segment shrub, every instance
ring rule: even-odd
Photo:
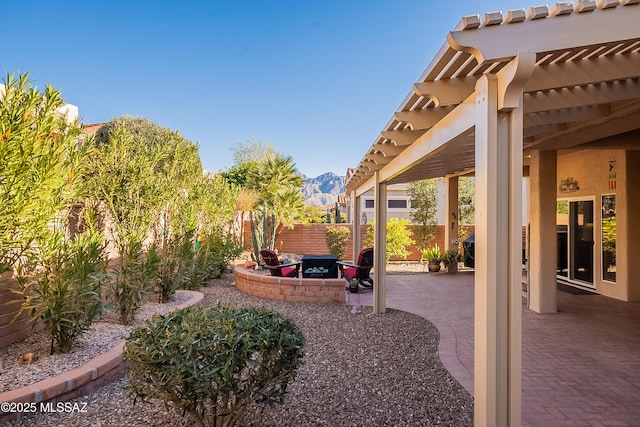
[[[118,251],[119,256],[118,263],[110,272],[107,285],[107,296],[113,300],[116,305],[115,309],[120,317],[120,322],[124,325],[128,325],[133,322],[135,314],[145,299],[153,290],[157,282],[160,257],[154,244],[146,250],[143,246],[143,240],[140,236],[128,235],[119,240]]]
[[[145,401],[154,398],[159,398],[188,414],[198,425],[215,426],[232,425],[239,420],[247,406],[252,403],[282,403],[289,383],[295,376],[296,370],[302,361],[305,339],[293,321],[262,307],[236,308],[218,305],[207,309],[200,307],[191,307],[160,316],[155,316],[132,332],[125,345],[123,357],[131,363],[128,373],[130,394]]]
[[[462,261],[462,256],[457,249],[449,249],[443,253],[442,257],[442,261],[449,272],[453,273],[457,271],[458,263]]]
[[[441,260],[442,255],[441,251],[439,247],[436,243],[433,247],[421,250],[422,255],[422,259],[429,262],[439,263]]]
[[[240,255],[242,251],[241,245],[230,235],[215,235],[196,242],[195,258],[190,268],[185,274],[185,280],[182,281],[181,287],[185,289],[198,290],[207,280],[220,277],[232,260]]]
[[[63,104],[61,93],[48,85],[41,93],[31,85],[28,73],[16,77],[11,74],[4,78],[4,89],[0,99],[0,274],[14,269],[28,258],[35,242],[42,239],[54,217],[64,209],[68,200],[72,199],[77,175],[76,160],[83,154],[75,139],[80,132],[77,122],[71,124],[57,111]]]
[[[388,261],[391,257],[406,258],[410,253],[407,249],[408,246],[415,244],[415,242],[412,238],[412,232],[408,229],[409,221],[405,219],[393,218],[388,219],[386,226],[386,258]],[[370,225],[367,230],[365,241],[365,246],[373,246],[375,221],[372,220]]]
[[[344,226],[326,226],[325,234],[327,245],[331,254],[336,256],[340,259],[343,258],[350,232],[349,228]]]
[[[185,282],[189,280],[188,272],[193,270],[193,266],[195,262],[195,255],[193,239],[193,233],[171,236],[164,241],[164,249],[159,261],[158,280],[158,285],[162,302],[168,302],[170,298],[178,288],[182,287]]]
[[[89,328],[94,320],[100,313],[102,305],[100,296],[101,280],[104,276],[104,248],[101,234],[91,231],[75,236],[75,241],[69,242],[64,239],[63,233],[51,233],[46,240],[40,242],[34,256],[35,266],[33,275],[21,275],[18,279],[20,286],[19,292],[24,299],[20,312],[28,311],[35,322],[39,320],[44,324],[44,329],[51,335],[52,341],[51,353],[53,354],[54,342],[60,351],[66,353],[70,351],[77,338]]]

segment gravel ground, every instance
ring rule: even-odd
[[[112,348],[120,341],[128,336],[133,329],[133,326],[124,326],[118,323],[116,313],[105,311],[102,315],[102,319],[92,325],[88,331],[80,337],[69,353],[58,353],[50,354],[51,341],[50,336],[43,331],[31,334],[25,339],[6,348],[0,350],[0,392],[7,391],[31,384],[68,371],[77,367]],[[165,304],[154,302],[148,302],[141,307],[136,314],[135,321],[139,323],[155,314],[165,313],[187,300],[190,295],[178,293],[173,296],[171,301]],[[23,364],[23,356],[26,352],[32,354],[32,364]]]
[[[269,408],[251,407],[240,424],[248,426],[428,426],[433,425],[470,426],[473,422],[473,399],[443,367],[438,357],[438,331],[429,321],[414,315],[391,309],[384,315],[372,315],[371,308],[365,307],[362,314],[350,314],[350,307],[338,304],[318,304],[271,301],[240,293],[234,288],[232,274],[228,273],[201,290],[205,295],[203,304],[209,306],[221,302],[236,305],[263,305],[293,319],[306,337],[305,357],[295,381],[289,385],[284,404]],[[123,378],[89,395],[71,401],[87,405],[85,413],[39,414],[8,426],[190,426],[192,421],[173,409],[167,410],[162,402],[134,404],[122,389],[127,381]],[[412,265],[408,270],[421,271],[422,265]],[[408,271],[396,266],[389,271]]]

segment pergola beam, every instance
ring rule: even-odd
[[[392,160],[381,171],[380,177],[383,182],[391,179],[414,166],[429,155],[435,153],[445,145],[446,143],[471,130],[475,123],[475,110],[474,106],[475,102],[475,96],[471,96],[460,104],[449,114]]]
[[[480,27],[475,29],[449,32],[447,42],[454,49],[470,53],[481,63],[485,61],[508,59],[516,56],[520,51],[547,52],[578,46],[597,45],[638,38],[637,15],[628,11],[628,7],[633,8],[637,5],[615,7],[587,13],[575,13],[554,17],[550,19],[529,19],[514,24],[500,25],[500,37],[496,37],[495,26]]]
[[[386,130],[381,132],[381,136],[386,139],[392,140],[396,145],[404,147],[410,145],[414,142],[421,136],[426,132],[423,130]]]
[[[472,76],[458,78],[437,80],[413,84],[414,94],[432,99],[437,107],[446,106],[457,105],[469,96],[474,90],[476,79]]]
[[[427,108],[409,111],[398,111],[394,113],[394,116],[397,121],[408,124],[413,130],[424,129],[428,129],[432,127],[446,115],[453,110],[454,106],[448,106],[444,107]]]
[[[538,112],[589,106],[596,104],[603,104],[628,100],[632,99],[636,99],[640,97],[640,80],[636,79],[631,79],[622,81],[606,82],[595,85],[591,85],[584,87],[574,87],[548,91],[531,93],[524,94],[525,102],[525,114]]]
[[[542,91],[567,87],[582,86],[599,83],[604,81],[623,80],[637,77],[640,66],[640,55],[628,54],[630,55],[616,55],[600,57],[578,61],[568,61],[542,65],[536,67],[531,78],[524,86],[524,92]]]

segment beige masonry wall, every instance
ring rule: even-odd
[[[626,151],[624,161],[619,167],[618,190],[619,207],[617,213],[618,220],[617,225],[617,238],[618,276],[627,284],[629,301],[640,301],[640,151]]]
[[[629,156],[635,156],[634,152],[626,152],[622,150],[586,150],[572,153],[559,153],[558,160],[557,177],[558,189],[556,198],[569,201],[578,200],[592,200],[594,204],[594,284],[598,293],[622,300],[638,299],[640,291],[636,290],[634,297],[629,288],[636,286],[630,284],[629,270],[632,269],[629,255],[639,252],[630,247],[632,231],[638,232],[638,225],[633,223],[632,212],[639,212],[638,200],[634,201],[635,195],[630,195],[638,185],[627,181],[635,172],[627,160]],[[617,273],[616,284],[602,279],[602,195],[616,195],[617,247],[616,245]],[[570,192],[560,192],[561,182],[571,179],[577,182],[578,190]],[[635,159],[635,171],[640,167],[640,163]],[[613,163],[613,171],[609,170]],[[616,173],[614,178],[612,172]]]

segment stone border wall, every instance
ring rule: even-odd
[[[46,402],[52,402],[55,408],[55,403],[67,401],[89,393],[121,376],[126,370],[129,364],[123,358],[124,339],[108,351],[94,358],[77,368],[59,375],[51,377],[33,384],[16,389],[0,393],[0,402],[35,403],[37,412],[40,412],[40,404]],[[176,310],[200,303],[204,296],[201,292],[181,290],[176,292],[190,293],[190,299],[174,308]],[[29,413],[10,413],[4,414],[0,413],[0,424],[26,416]],[[92,410],[88,406],[87,410]]]
[[[324,303],[345,303],[345,280],[341,278],[335,279],[287,278],[272,276],[268,273],[244,268],[240,266],[235,266],[236,288],[241,291],[259,297],[277,300],[301,302]]]

